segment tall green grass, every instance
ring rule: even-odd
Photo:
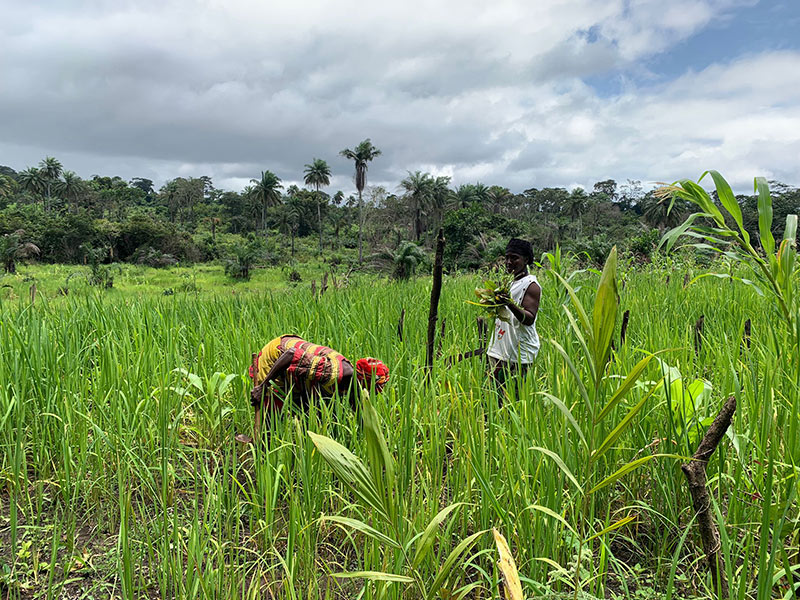
[[[516,397],[500,405],[479,358],[445,367],[444,358],[478,346],[475,308],[467,304],[478,277],[445,277],[440,312],[448,324],[431,384],[422,371],[430,281],[425,277],[403,284],[364,278],[314,299],[307,286],[273,292],[169,295],[84,291],[63,296],[41,294],[33,306],[24,294],[0,306],[0,596],[56,598],[79,590],[97,597],[226,598],[288,598],[419,597],[418,588],[333,577],[344,571],[395,571],[397,556],[375,541],[323,517],[350,517],[376,527],[375,517],[329,469],[306,432],[327,436],[361,457],[369,456],[360,416],[339,400],[313,407],[306,415],[288,411],[277,420],[268,446],[244,449],[233,441],[234,432],[250,432],[252,420],[246,371],[251,353],[277,334],[294,332],[337,349],[349,357],[377,356],[392,367],[391,381],[383,394],[372,398],[393,464],[399,523],[409,531],[422,531],[448,504],[463,503],[445,520],[419,569],[419,581],[431,581],[458,541],[495,526],[508,538],[528,597],[573,593],[576,571],[586,593],[611,597],[713,597],[678,460],[656,459],[587,497],[579,495],[558,463],[532,446],[557,454],[572,473],[586,473],[586,451],[564,413],[541,392],[560,398],[581,424],[590,418],[576,378],[553,342],[577,365],[583,353],[563,308],[564,290],[545,278],[538,328],[544,341],[538,362]],[[605,385],[613,390],[647,353],[660,352],[625,398],[608,413],[608,424],[618,423],[673,367],[685,381],[706,380],[711,390],[694,409],[695,424],[714,414],[725,397],[736,394],[738,405],[732,432],[709,464],[709,480],[723,529],[722,547],[733,597],[763,600],[787,595],[800,579],[798,488],[800,461],[800,370],[797,357],[786,356],[787,329],[774,326],[774,308],[750,287],[706,277],[684,289],[684,273],[693,278],[702,272],[692,263],[619,268],[620,311],[631,310],[626,343],[620,344],[618,326]],[[590,467],[596,483],[632,460],[656,454],[687,455],[693,448],[693,431],[663,385],[653,392],[626,430]],[[492,539],[484,535],[456,564],[461,586],[472,584],[471,597],[496,597],[497,574]],[[587,272],[571,280],[581,302],[591,307],[600,276]],[[702,349],[694,351],[694,322],[705,314]],[[395,325],[402,309],[406,310],[404,339],[398,340]],[[742,343],[744,321],[753,324],[751,347]],[[628,515],[634,520],[585,541]],[[582,518],[582,543],[570,532]]]

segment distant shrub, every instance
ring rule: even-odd
[[[132,258],[133,262],[140,265],[144,265],[157,268],[162,268],[172,266],[178,263],[178,260],[173,256],[151,247],[148,246],[144,247],[140,247],[134,254]]]
[[[629,251],[636,257],[640,259],[649,259],[654,251],[657,247],[660,240],[659,229],[650,229],[631,239],[629,246]]]
[[[245,280],[249,280],[251,275],[251,270],[257,261],[263,257],[264,252],[263,239],[253,236],[251,236],[246,243],[232,246],[223,262],[224,272],[229,276],[235,279]]]
[[[603,235],[598,235],[591,238],[580,238],[575,241],[571,249],[580,258],[581,256],[586,257],[593,266],[602,266],[605,262],[614,245],[615,244]]]

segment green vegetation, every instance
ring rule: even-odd
[[[766,183],[757,179],[755,231],[721,177],[712,172],[720,204],[689,180],[659,193],[658,201],[699,207],[700,213],[664,237],[664,248],[686,242],[700,246],[664,255],[656,249],[649,263],[611,248],[602,269],[579,269],[574,256],[557,247],[542,256],[543,300],[537,322],[543,345],[538,362],[502,405],[480,359],[448,360],[479,344],[475,318],[483,310],[469,303],[489,273],[445,276],[439,314],[445,320],[431,377],[424,368],[430,279],[412,274],[424,258],[410,241],[382,258],[389,277],[361,273],[327,258],[256,269],[274,261],[275,244],[254,230],[237,266],[249,268],[249,280],[215,265],[153,267],[102,262],[115,245],[79,246],[85,265],[22,265],[0,281],[0,564],[0,597],[15,599],[72,597],[93,598],[497,598],[501,574],[491,528],[506,536],[526,598],[718,598],[703,557],[694,508],[681,470],[726,398],[737,398],[733,424],[707,465],[710,511],[720,525],[719,550],[729,588],[728,600],[790,598],[800,586],[800,358],[797,350],[800,303],[795,218],[784,216],[780,233]],[[385,393],[365,397],[356,413],[341,399],[281,413],[263,446],[241,447],[233,437],[252,428],[247,367],[262,344],[286,330],[335,348],[353,359],[372,354],[393,369]],[[318,252],[317,236],[309,236],[303,254]],[[32,242],[18,232],[8,248]],[[396,332],[399,315],[405,314],[402,340]]]
[[[705,277],[684,288],[682,280],[706,273],[689,260],[668,258],[643,268],[623,260],[618,267],[619,309],[632,311],[625,344],[607,323],[598,339],[616,342],[608,355],[589,340],[576,304],[565,313],[554,279],[546,278],[539,328],[547,342],[534,371],[520,388],[520,397],[499,407],[478,360],[435,367],[435,379],[428,385],[422,370],[429,281],[383,282],[379,295],[371,278],[359,276],[313,297],[306,283],[323,272],[305,272],[301,286],[293,286],[282,269],[259,270],[250,281],[232,286],[219,267],[152,269],[127,265],[107,291],[74,278],[67,296],[57,292],[67,267],[25,268],[2,293],[0,372],[7,383],[0,391],[0,519],[0,586],[10,598],[56,597],[89,590],[94,597],[254,598],[269,592],[276,597],[350,598],[357,594],[365,580],[335,577],[340,572],[396,573],[403,587],[374,575],[364,594],[420,598],[423,589],[468,590],[472,597],[492,598],[498,577],[491,537],[479,532],[495,527],[507,537],[521,574],[525,595],[574,594],[577,579],[584,597],[712,597],[678,460],[656,455],[688,455],[705,420],[730,393],[740,401],[731,435],[711,460],[713,511],[724,518],[722,545],[734,597],[765,599],[786,594],[797,577],[800,383],[796,358],[780,353],[789,333],[775,324],[773,302],[748,286]],[[236,446],[232,434],[251,428],[246,371],[252,351],[279,331],[292,329],[352,356],[374,354],[392,365],[390,387],[357,416],[344,401],[317,406],[308,414],[285,413],[264,452]],[[309,432],[330,438],[362,458],[376,485],[395,487],[388,522],[373,505],[363,503],[319,456]],[[465,303],[481,279],[465,276],[445,280],[440,314],[448,320],[441,360],[476,345],[475,308]],[[571,279],[578,303],[590,307],[601,279],[587,271]],[[704,313],[703,347],[694,352],[694,322]],[[701,389],[688,409],[684,391],[678,400],[677,370],[685,390]],[[27,290],[31,274],[42,284],[33,307]],[[396,338],[396,318],[406,309],[404,339]],[[749,346],[741,340],[745,319],[753,321]],[[640,467],[633,475],[613,476],[631,462]]]
[[[394,190],[367,186],[368,167],[381,158],[381,151],[368,139],[328,160],[315,158],[294,172],[276,173],[266,168],[242,191],[217,189],[209,176],[176,177],[156,190],[152,180],[95,175],[85,181],[50,157],[20,172],[0,165],[0,235],[26,231],[23,241],[40,249],[40,262],[82,263],[85,254],[81,245],[110,249],[104,262],[128,262],[153,266],[237,260],[236,252],[253,235],[265,240],[264,252],[254,266],[285,264],[294,260],[323,259],[361,269],[373,255],[406,253],[410,241],[430,254],[439,227],[444,227],[446,239],[445,270],[482,269],[495,259],[507,237],[524,237],[540,252],[553,252],[557,246],[580,256],[580,260],[600,268],[612,247],[648,262],[661,234],[680,223],[694,210],[691,197],[662,198],[636,181],[598,181],[592,189],[532,188],[514,192],[501,185],[467,184],[453,187],[449,177],[410,171]],[[772,181],[773,235],[780,238],[787,214],[800,214],[800,190]],[[753,239],[759,234],[759,193],[734,197],[741,210],[741,226]],[[326,193],[333,176],[354,173],[355,195],[349,197],[340,191]],[[292,185],[291,181],[303,182],[307,189]]]

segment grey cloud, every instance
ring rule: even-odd
[[[700,9],[686,28],[649,21],[661,2],[639,2],[631,13],[612,3],[572,0],[564,12],[562,3],[503,4],[478,10],[471,5],[455,4],[429,16],[391,5],[363,8],[363,14],[327,12],[319,5],[232,4],[222,11],[212,3],[196,13],[181,2],[85,2],[60,13],[60,4],[11,10],[19,28],[0,25],[0,45],[10,51],[0,58],[0,115],[4,115],[0,162],[20,169],[51,153],[81,174],[106,173],[162,179],[181,174],[209,174],[219,181],[245,181],[267,167],[286,180],[299,179],[303,165],[316,156],[328,160],[334,170],[336,184],[352,189],[351,165],[337,153],[369,136],[384,153],[370,166],[370,181],[391,183],[423,165],[443,165],[453,170],[455,183],[472,173],[490,173],[493,182],[516,186],[563,184],[613,172],[637,178],[665,165],[678,170],[685,147],[679,116],[667,120],[671,102],[695,116],[715,111],[711,91],[695,73],[651,90],[634,88],[617,98],[601,99],[580,80],[636,63],[634,59],[702,27],[707,13]],[[752,107],[756,101],[740,76],[725,84],[724,74],[742,70],[735,65],[719,65],[717,84]],[[701,135],[728,145],[736,143],[717,131]],[[682,97],[681,89],[698,93],[699,109]],[[715,0],[702,6],[725,10],[726,0]],[[690,147],[708,147],[708,142],[695,136]],[[786,54],[782,65],[796,65],[796,55]],[[639,39],[659,35],[647,49]],[[739,119],[742,112],[729,107],[728,118]],[[597,36],[584,33],[595,25]],[[318,8],[322,17],[309,16]]]

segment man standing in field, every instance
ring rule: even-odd
[[[271,340],[255,358],[248,372],[255,385],[251,393],[251,403],[255,410],[254,435],[259,438],[262,421],[265,417],[269,423],[272,413],[280,411],[287,401],[304,409],[314,399],[329,398],[338,393],[342,397],[349,397],[351,406],[355,407],[355,396],[362,387],[368,390],[372,385],[376,391],[380,392],[389,379],[389,371],[385,364],[375,358],[363,358],[358,360],[355,367],[340,353],[328,347],[311,343],[295,335],[286,334]],[[240,435],[236,438],[243,442],[252,442],[249,437]]]
[[[496,318],[495,327],[487,352],[492,377],[500,388],[505,389],[508,378],[522,376],[534,361],[540,347],[540,341],[536,329],[536,320],[541,297],[541,287],[536,277],[528,273],[528,267],[533,261],[533,251],[530,243],[521,239],[513,238],[508,243],[505,256],[506,269],[514,278],[510,286],[508,294],[498,294],[495,300],[504,305],[507,321]]]

